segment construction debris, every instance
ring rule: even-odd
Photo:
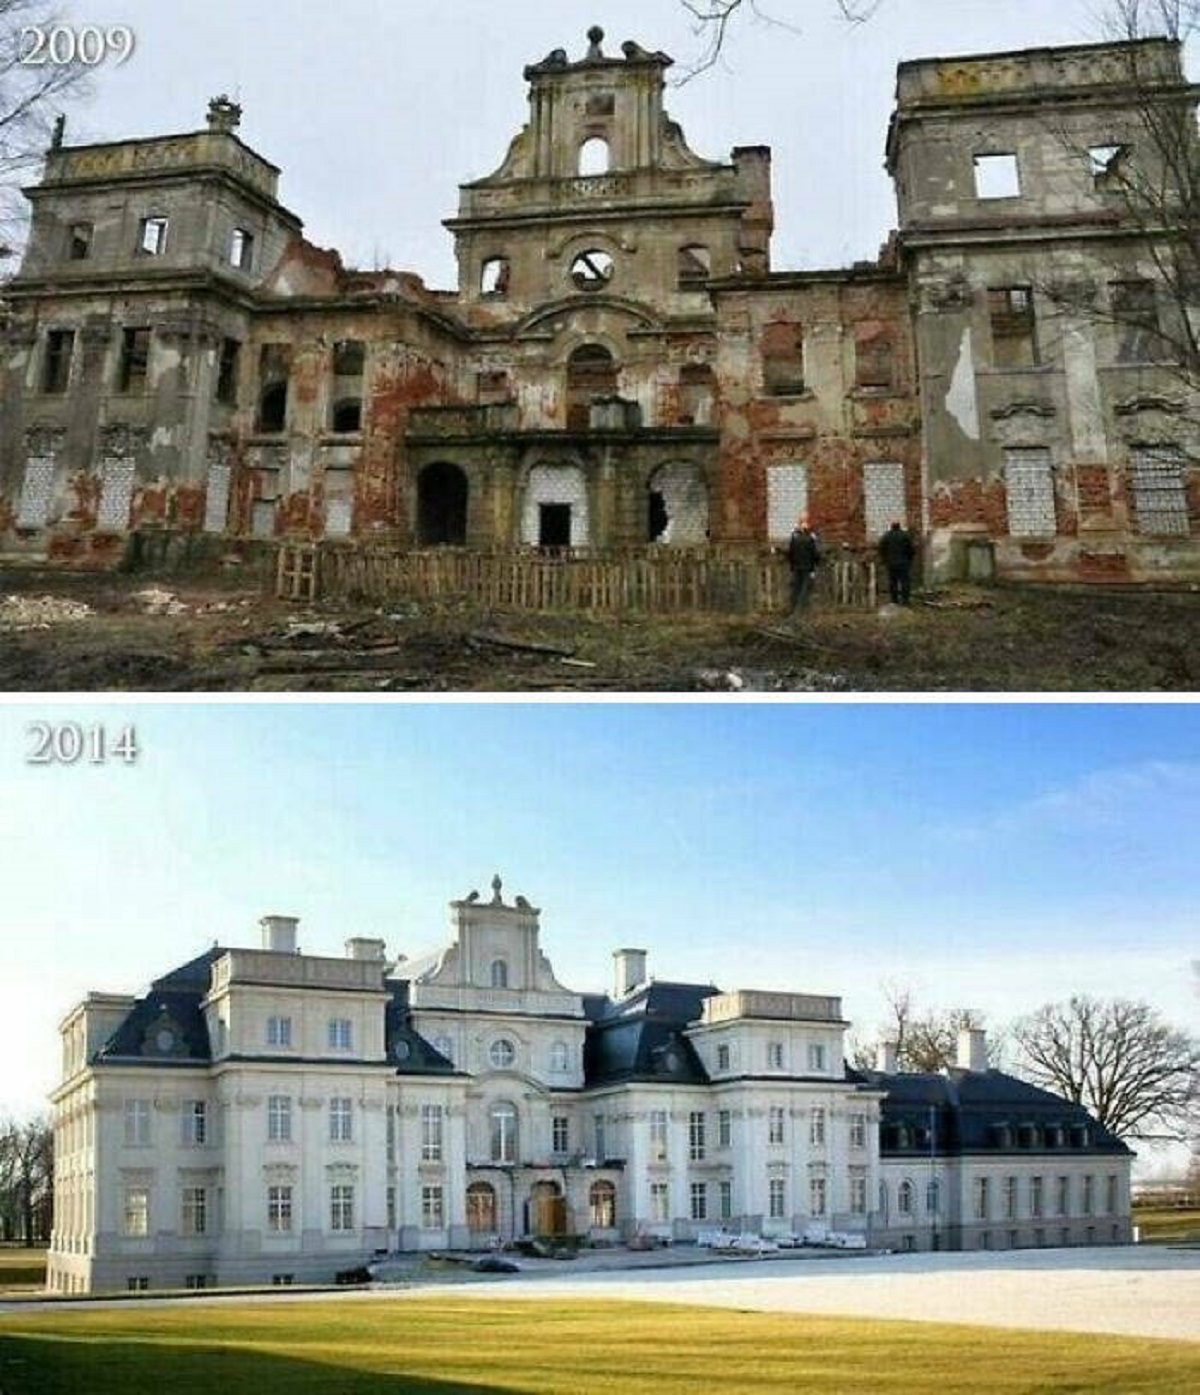
[[[7,596],[0,604],[0,629],[18,632],[48,630],[58,626],[82,623],[90,619],[94,613],[90,605],[62,598],[46,596],[39,597]]]

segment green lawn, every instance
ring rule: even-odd
[[[44,1286],[46,1277],[46,1252],[44,1248],[27,1249],[0,1247],[0,1291]]]
[[[860,1322],[627,1303],[427,1300],[314,1302],[79,1311],[0,1318],[0,1390],[9,1395],[124,1395],[162,1389],[171,1395],[311,1392],[326,1395],[521,1391],[547,1395],[627,1395],[631,1392],[787,1392],[935,1392],[939,1395],[1008,1395],[1012,1392],[1189,1392],[1200,1389],[1200,1344],[891,1322]]]
[[[1187,1241],[1200,1243],[1200,1210],[1194,1209],[1172,1208],[1134,1208],[1133,1217],[1134,1225],[1140,1228],[1141,1238],[1144,1243],[1157,1243]]]

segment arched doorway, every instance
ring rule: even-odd
[[[534,1235],[553,1237],[565,1236],[568,1232],[567,1206],[559,1184],[551,1181],[543,1181],[533,1185],[527,1205],[529,1232]]]
[[[467,1188],[467,1218],[468,1228],[472,1236],[478,1236],[496,1234],[498,1227],[497,1199],[495,1190],[489,1183],[475,1183]]]
[[[586,482],[582,469],[575,465],[536,465],[529,473],[523,502],[521,540],[524,545],[549,550],[586,547],[590,540],[590,521]]]
[[[597,398],[617,396],[618,376],[616,362],[609,350],[602,345],[590,344],[577,348],[570,356],[567,366],[567,425],[569,430],[584,431],[589,429],[592,403]]]
[[[418,478],[418,544],[425,547],[460,546],[466,545],[469,492],[469,483],[465,472],[456,465],[442,462],[433,464],[422,470]]]
[[[652,475],[648,483],[648,541],[666,546],[702,546],[709,538],[709,502],[707,486],[700,466],[687,462],[664,465]]]

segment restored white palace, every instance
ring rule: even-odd
[[[56,1093],[56,1194],[48,1286],[59,1293],[326,1281],[382,1252],[480,1248],[540,1234],[614,1244],[642,1234],[683,1243],[716,1226],[770,1234],[861,1233],[871,1246],[925,1249],[1128,1243],[1131,1153],[1077,1107],[988,1067],[981,1033],[965,1034],[959,1068],[932,1076],[849,1070],[839,998],[734,990],[648,979],[644,951],[618,950],[613,995],[577,994],[559,983],[540,945],[540,913],[522,897],[507,905],[497,877],[490,902],[476,894],[452,905],[451,943],[425,959],[389,961],[383,941],[351,939],[341,960],[300,953],[295,919],[265,917],[261,949],[213,949],[132,997],[92,994],[62,1022],[63,1081]]]

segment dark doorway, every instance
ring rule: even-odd
[[[424,469],[418,478],[418,543],[424,547],[465,546],[467,539],[469,485],[466,475],[458,466],[439,462]]]
[[[649,513],[648,538],[651,543],[659,542],[665,535],[669,527],[670,519],[663,493],[652,489],[649,494]]]
[[[571,545],[572,507],[568,504],[541,504],[540,509],[539,536],[539,546],[546,549],[568,549]]]

